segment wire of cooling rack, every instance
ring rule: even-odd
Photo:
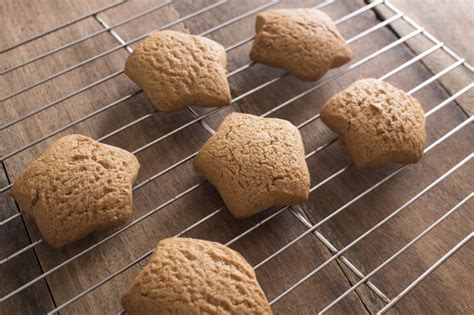
[[[130,98],[138,93],[138,92],[128,95],[105,106],[61,128],[22,147],[4,155],[0,158],[1,162],[25,150],[36,144],[45,140],[79,123],[95,115],[100,112],[104,111]],[[224,108],[218,108],[190,122],[179,127],[157,139],[138,149],[133,152],[135,154],[142,151],[155,144],[165,139],[191,125],[202,120],[223,109]],[[158,111],[153,111],[153,113],[145,115],[134,121],[98,139],[98,141],[102,141],[117,133],[122,131],[141,121],[150,117]],[[234,103],[241,99],[250,95],[258,91],[280,79],[282,77],[278,77],[266,82],[251,90],[246,92],[232,100]],[[372,28],[363,33],[364,36],[387,24],[396,19],[390,19],[388,22],[384,22],[377,25],[376,28]],[[231,72],[228,76],[229,77],[249,68],[254,63],[250,63]],[[314,7],[320,9],[334,2],[333,0],[328,0]],[[235,44],[231,46],[233,49],[253,39],[253,36],[251,38],[238,42],[238,46]],[[228,21],[224,23],[212,28],[214,31],[226,26],[229,25]],[[0,192],[3,192],[11,188],[12,184],[1,188]],[[374,5],[370,5],[365,7],[357,13],[359,14],[367,10]],[[261,10],[276,2],[272,2],[266,5],[257,8]],[[240,19],[244,18],[248,16],[248,12],[237,17]],[[346,22],[348,16],[355,17],[354,12],[343,18]],[[12,219],[10,218],[0,222],[0,226]],[[209,34],[209,30],[203,33]],[[238,21],[236,17],[233,21]],[[228,47],[226,51],[230,51]],[[250,11],[255,13],[255,10]]]
[[[138,91],[123,97],[96,110],[38,139],[1,157],[0,160],[2,161],[11,157],[29,148],[34,145],[47,139],[75,125],[118,105],[142,92],[140,89]],[[123,69],[111,75],[105,77],[55,101],[49,103],[31,112],[4,125],[7,128],[23,120],[57,104],[71,97],[81,93],[124,72]],[[102,141],[113,135],[130,127],[154,115],[157,111],[155,109],[152,113],[148,114],[121,128],[120,128],[97,140]],[[235,22],[245,18],[278,2],[272,1],[255,9],[245,13],[232,20],[232,22]],[[228,20],[205,32],[199,35],[208,34],[210,30],[216,31],[231,24]],[[253,63],[251,63],[237,69],[228,74],[227,77],[229,78],[247,69]],[[239,47],[250,41],[254,38],[252,37],[239,42],[238,45],[232,45],[232,49]],[[170,24],[175,25],[175,21],[166,25],[168,28]],[[190,18],[196,15],[191,14],[186,17]],[[323,4],[329,4],[333,1],[327,1]],[[227,48],[226,51],[230,51],[231,49]],[[159,29],[167,28],[165,26]],[[201,13],[205,12],[203,9]],[[128,47],[127,44],[124,48]],[[237,99],[236,97],[233,101]]]
[[[271,305],[277,302],[331,262],[337,259],[346,251],[368,235],[393,217],[454,172],[471,160],[473,156],[470,155],[444,174],[438,178],[421,192],[407,202],[401,207],[394,211],[393,213],[346,247],[338,252],[312,272],[270,302]],[[61,310],[85,296],[93,291],[151,255],[154,251],[154,247],[144,254],[118,270],[112,273],[90,287],[76,295],[54,309],[49,314],[55,313]],[[292,241],[253,267],[256,270],[280,254],[305,236],[313,232],[321,225],[332,217],[332,215],[327,217]],[[226,243],[224,245],[229,246],[242,237],[246,235],[290,207],[287,206],[280,209],[270,216]],[[346,205],[350,205],[384,183],[405,168],[405,166],[385,179],[379,182],[363,193],[359,195],[344,206],[336,211],[338,213],[347,208]],[[176,235],[178,238],[224,209],[224,206],[214,211],[209,215],[190,226]],[[432,145],[437,145],[448,138],[468,124],[473,122],[471,118],[452,130]],[[312,187],[311,193],[319,186],[317,185]],[[342,170],[347,170],[347,166]],[[340,175],[340,172],[335,173]],[[433,146],[428,148],[435,148]]]
[[[400,39],[388,45],[365,57],[353,64],[343,73],[347,73],[379,55],[420,33],[420,29],[415,31]],[[341,76],[341,74],[330,77],[321,82],[314,87],[279,105],[261,116],[265,117],[277,110],[282,108],[302,97],[309,93],[308,91],[313,91]],[[209,114],[223,108],[219,108],[202,116],[198,119],[196,119],[154,140],[134,151],[132,153],[136,154],[165,139],[178,131],[183,129],[191,124],[202,120],[203,117],[209,117]],[[163,175],[194,157],[198,153],[196,152],[138,184],[132,189],[135,190]],[[347,41],[349,43],[361,38],[386,25],[396,20],[401,15],[397,15],[370,28],[360,33]],[[350,17],[355,17],[354,12],[360,13],[373,6],[373,4],[349,14],[339,20],[343,22],[348,21]],[[25,252],[26,248],[23,249],[2,260],[5,262],[21,253]],[[297,127],[301,128],[320,117],[317,115]],[[414,60],[412,60],[396,68],[394,73],[402,70]],[[32,248],[41,243],[43,241],[39,240],[27,246],[28,249]],[[22,212],[4,220],[1,224],[8,222],[14,217],[22,216]],[[133,225],[147,217],[143,216],[129,223]],[[204,184],[204,182],[193,187],[186,193],[189,193]],[[250,95],[256,89],[252,89],[238,97]],[[258,89],[263,85],[267,86],[269,82],[274,82],[275,78],[259,86]],[[328,3],[326,2],[316,7],[321,7]],[[282,78],[278,76],[276,79]],[[420,58],[420,55],[415,58]]]
[[[174,168],[195,156],[197,151],[190,156],[174,164],[137,185],[132,189],[134,190],[155,179],[163,175]],[[393,44],[399,44],[413,35],[409,35],[409,36],[398,40],[395,42],[373,53],[359,61],[356,65],[359,65],[373,58],[377,55],[386,51],[387,49],[396,46]],[[2,260],[3,263],[30,249],[41,243],[42,239],[31,244],[14,254]],[[361,38],[363,34],[365,36],[387,24],[385,21],[355,36],[354,38]],[[152,212],[133,221],[128,225],[124,226],[125,229],[139,222],[160,209],[169,203],[166,203],[151,211]],[[178,197],[181,197],[201,186],[205,182],[194,186],[184,192]],[[351,13],[340,19],[343,22],[349,19],[348,17],[355,17],[354,13]],[[371,7],[374,5],[370,5],[356,11],[360,13],[365,11],[367,7]],[[150,146],[147,145],[140,148],[139,152]],[[321,7],[329,2],[324,2],[316,7]],[[11,220],[13,218],[9,218],[3,221],[5,223]],[[14,216],[17,217],[21,215],[21,212]],[[162,136],[156,140],[163,140]],[[165,138],[171,134],[169,133],[164,136]],[[171,202],[177,200],[174,199],[169,201]],[[327,83],[331,80],[327,80],[325,82]],[[400,70],[404,68],[400,66]],[[393,19],[388,20],[393,22]],[[322,84],[317,85],[322,87]],[[289,104],[287,101],[285,105]],[[248,92],[243,94],[248,94]]]
[[[122,269],[114,273],[110,276],[105,278],[101,281],[97,283],[93,286],[77,295],[73,298],[64,303],[56,308],[51,312],[53,313],[60,310],[89,293],[101,285],[111,280],[111,279],[135,264],[147,257],[152,253],[152,249],[150,251]],[[451,170],[447,172],[433,183],[426,188],[419,194],[414,198],[407,202],[403,208],[400,208],[395,211],[394,214],[387,218],[376,226],[377,227],[388,221],[392,217],[421,196],[460,167],[470,160],[471,157],[468,157]],[[425,154],[436,145],[443,141],[457,131],[466,125],[465,123],[454,129],[449,133],[432,145],[425,150]],[[404,166],[403,168],[396,172],[391,176],[375,186],[375,188],[369,190],[369,192],[378,187],[384,182],[391,178],[405,168]],[[329,261],[331,261],[339,257],[345,250],[341,250]],[[439,110],[443,104],[445,105],[449,103],[449,99],[435,107]],[[420,86],[427,86],[426,82],[430,82],[436,75],[419,85]],[[262,266],[267,260],[257,264],[254,268],[256,269]],[[238,237],[225,244],[230,245],[235,241],[241,237]],[[270,256],[272,258],[277,256],[280,252],[277,251],[274,255]],[[372,232],[375,228],[370,230],[365,236]],[[278,300],[273,300],[271,304],[275,303]],[[307,231],[313,231],[316,230],[312,228]],[[347,169],[349,167],[345,167],[343,170]],[[189,228],[185,230],[189,232]],[[314,186],[311,191],[314,191]],[[415,89],[419,91],[419,88]],[[282,208],[287,209],[288,207]],[[328,262],[323,266],[327,265]],[[335,211],[338,213],[340,211]],[[199,221],[200,223],[204,221]],[[359,198],[354,199],[358,200]],[[193,225],[194,227],[197,225]],[[433,113],[434,111],[430,112]],[[365,195],[366,193],[362,194]],[[211,213],[214,214],[215,212]],[[356,240],[359,241],[360,239]]]
[[[403,68],[404,68],[404,67],[403,66]]]
[[[409,200],[345,247],[339,250],[316,229],[341,212],[388,181],[408,167],[404,165],[351,200],[316,224],[312,224],[303,218],[291,207],[282,207],[264,219],[226,243],[230,245],[274,218],[287,209],[307,226],[307,230],[253,267],[257,269],[279,255],[307,235],[314,233],[333,254],[330,258],[271,301],[272,306],[331,262],[339,260],[351,269],[360,280],[354,285],[324,308],[321,312],[328,310],[364,283],[385,302],[385,306],[380,310],[381,314],[390,308],[473,237],[472,233],[463,240],[432,266],[394,299],[388,297],[368,279],[433,229],[450,215],[462,207],[474,194],[469,195],[371,272],[365,275],[343,254],[375,230],[406,208],[472,159],[474,154],[470,154],[419,192]],[[380,76],[378,80],[385,80],[427,56],[441,49],[456,61],[413,88],[407,93],[414,94],[462,64],[472,72],[471,66],[441,42],[413,21],[387,0],[379,0],[371,3],[335,21],[338,24],[345,22],[378,5],[382,4],[389,8],[395,15],[362,32],[347,40],[350,44],[395,21],[402,19],[413,27],[414,31],[353,63],[337,74],[331,75],[314,86],[268,111],[260,116],[266,117],[322,87],[395,47],[420,34],[432,41],[434,45],[401,65]],[[0,303],[10,298],[102,244],[139,222],[145,219],[202,186],[202,182],[187,189],[82,251],[36,277],[1,298]],[[47,56],[92,37],[104,32],[110,32],[120,43],[113,51],[123,48],[131,50],[130,45],[146,37],[148,33],[127,42],[113,34],[113,28],[128,23],[173,2],[167,1],[111,26],[107,25],[95,15],[101,10],[67,23],[57,30],[90,16],[94,16],[104,28],[80,39],[47,52]],[[153,250],[149,250],[144,254],[63,303],[49,313],[56,313],[73,303],[149,256]],[[5,124],[0,129],[7,128],[19,122],[109,79],[124,72],[119,71],[82,88],[64,97],[40,107],[40,111],[30,113]],[[189,122],[133,151],[137,154],[177,132],[197,122],[204,124],[204,119],[218,112],[222,108],[217,108],[199,117],[192,109],[188,109],[195,118]],[[15,96],[112,52],[108,50],[4,97],[2,101]],[[57,134],[94,115],[88,114],[80,119],[0,158],[2,162],[24,150]],[[426,154],[460,130],[474,122],[471,116],[429,145],[423,153]],[[279,2],[272,1],[212,28],[200,35],[207,35]],[[138,189],[179,166],[191,160],[197,153],[197,151],[134,186],[133,190]],[[426,118],[443,108],[474,87],[474,83],[470,83],[426,113]],[[169,27],[185,21],[226,3],[228,1],[220,1],[170,23],[162,28]],[[282,79],[286,74],[271,80],[236,97],[231,101],[234,103]],[[189,226],[175,236],[181,236],[223,211],[225,207],[221,207]],[[152,112],[98,139],[102,141],[152,116],[156,112]],[[350,168],[351,163],[331,175],[310,189],[310,194]],[[40,239],[1,260],[0,265],[42,243]],[[98,109],[102,112],[136,95],[139,91]],[[307,159],[331,145],[336,138],[324,145],[317,148],[306,155]],[[320,118],[318,113],[297,126],[299,130]],[[229,73],[229,77],[249,69],[254,63],[249,63]],[[54,31],[52,30],[2,50],[9,50]],[[229,51],[251,41],[255,37],[251,37],[230,46],[225,51]],[[46,56],[40,55],[14,67],[20,67]],[[0,222],[0,226],[5,224],[22,215],[19,213]],[[328,0],[316,7],[322,8],[335,1]],[[0,188],[0,193],[8,190],[12,185]],[[204,125],[207,130],[212,133],[212,128]],[[8,68],[5,73],[13,70]],[[124,1],[118,1],[114,6]]]

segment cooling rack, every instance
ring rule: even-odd
[[[387,0],[348,5],[343,1],[328,0],[304,5],[326,11],[343,32],[348,44],[358,49],[353,61],[340,69],[331,71],[317,83],[298,82],[286,73],[249,62],[242,64],[232,53],[248,50],[254,36],[250,33],[226,46],[231,70],[228,74],[234,96],[230,107],[208,109],[188,108],[182,114],[161,114],[146,104],[146,111],[135,112],[127,122],[108,129],[97,128],[91,135],[101,142],[117,143],[138,156],[159,145],[190,148],[191,152],[184,151],[178,156],[161,150],[162,170],[145,169],[133,187],[135,210],[133,218],[123,227],[92,236],[72,249],[56,253],[44,243],[28,216],[18,210],[2,213],[0,228],[9,238],[10,224],[25,224],[30,240],[0,257],[1,271],[18,270],[18,261],[28,254],[34,254],[40,266],[39,272],[3,290],[0,299],[2,304],[15,299],[28,299],[31,287],[44,283],[44,296],[52,296],[52,307],[46,312],[99,312],[101,289],[107,286],[116,295],[106,309],[121,312],[119,297],[160,239],[167,236],[199,236],[211,239],[222,215],[224,226],[240,226],[220,242],[242,250],[253,266],[275,312],[318,312],[339,311],[342,303],[357,311],[353,299],[356,293],[368,312],[385,313],[424,283],[439,268],[447,264],[473,237],[471,221],[464,222],[453,245],[432,257],[429,264],[412,266],[416,274],[400,269],[399,275],[405,271],[408,282],[395,290],[386,284],[395,273],[386,271],[409,252],[456,215],[472,216],[472,186],[461,175],[472,170],[472,150],[467,136],[459,137],[472,129],[473,117],[461,111],[456,101],[472,89],[472,66]],[[6,54],[87,19],[93,19],[101,28],[8,66],[0,72],[4,78],[24,68],[35,67],[47,58],[55,58],[57,54],[105,35],[115,41],[111,47],[40,78],[15,86],[1,97],[5,112],[0,128],[5,146],[0,160],[8,177],[0,189],[6,200],[13,181],[8,171],[13,164],[25,165],[41,152],[48,143],[60,136],[76,132],[91,120],[114,111],[123,117],[131,113],[120,110],[121,104],[147,103],[140,90],[123,78],[122,64],[115,71],[48,101],[40,101],[26,110],[8,111],[9,104],[25,94],[34,93],[43,86],[54,87],[55,82],[104,58],[119,53],[122,61],[150,32],[130,36],[120,28],[134,23],[143,24],[147,16],[163,12],[181,1],[154,2],[143,10],[112,23],[106,13],[125,5],[128,1],[118,1],[3,49],[1,53]],[[193,182],[184,178],[191,169],[188,164],[196,155],[200,145],[230,110],[246,111],[265,117],[283,117],[291,120],[303,134],[307,150],[306,158],[311,169],[325,169],[324,176],[312,174],[311,198],[308,204],[271,209],[242,224],[231,218],[208,183],[196,175]],[[335,136],[319,122],[319,109],[324,100],[356,77],[372,76],[406,86],[409,94],[424,99],[440,99],[436,104],[424,104],[428,127],[443,119],[456,121],[442,130],[433,127],[423,161],[431,155],[445,156],[443,167],[433,170],[430,165],[405,165],[371,171],[377,173],[376,180],[358,181],[368,173],[358,173],[346,157],[340,168],[331,162],[334,154],[345,155]],[[192,5],[171,21],[162,23],[158,29],[186,27],[190,30],[202,28],[199,22],[220,14],[226,19],[195,33],[208,37],[229,29],[237,35],[239,22],[253,25],[253,19],[258,12],[274,7],[296,5],[277,1],[247,2],[243,12],[233,12],[230,1],[221,0],[200,6]],[[387,226],[410,210],[434,206],[426,201],[434,193],[451,202],[433,204],[437,208],[434,214],[420,211],[419,216],[432,220],[408,234],[394,234],[402,241],[368,266],[360,256],[377,255],[374,236],[395,233]],[[62,122],[47,112],[108,83],[114,82],[130,92],[108,102],[92,97],[93,109]],[[137,243],[123,235],[145,222],[173,226],[168,235],[150,236],[150,241]],[[108,271],[88,277],[88,281],[76,281],[62,294],[61,280],[70,281],[65,275],[80,276],[94,271],[80,262],[84,259],[91,263],[106,264],[110,260],[120,260]],[[128,141],[120,142],[123,133],[155,125],[161,133],[132,148]],[[197,193],[214,201],[204,204],[197,218],[188,212],[178,211],[172,206]],[[440,80],[458,70],[470,80],[460,89],[448,95],[440,86]],[[26,126],[34,127],[30,120],[48,123],[51,116],[55,122],[53,127],[20,141],[15,133]],[[330,282],[339,279],[345,283],[327,297],[318,301],[311,291],[323,280]],[[386,206],[374,202],[380,194],[393,196],[388,210],[370,219],[362,208],[382,208]],[[435,54],[444,54],[450,62],[434,73],[425,70],[424,62]],[[266,233],[269,238],[284,237],[283,241],[259,255],[258,236]],[[337,231],[358,222],[362,225],[358,231],[343,241]],[[169,215],[169,221],[156,220],[157,214],[174,212],[184,228],[179,228]],[[265,73],[258,83],[244,90],[242,82],[250,79],[258,71]],[[137,247],[137,256],[118,259],[117,255],[131,246]],[[313,279],[335,264],[340,275]],[[426,47],[420,52],[407,50],[410,41],[423,42]],[[410,184],[420,172],[434,174],[417,185]],[[282,279],[273,265],[281,263],[291,278]],[[324,259],[315,260],[307,253],[317,246]],[[438,191],[446,181],[455,184],[451,191]],[[329,194],[334,185],[343,186],[348,191],[339,191],[334,195]],[[390,57],[402,55],[406,59],[396,64],[390,63]],[[312,261],[296,272],[299,260]],[[176,187],[173,193],[163,191],[163,184]],[[398,184],[416,188],[405,194]],[[327,199],[320,205],[314,198],[325,194]],[[151,209],[138,209],[137,204],[152,204]],[[403,25],[405,32],[395,33],[396,25]],[[424,71],[419,77],[413,75],[415,67]],[[264,104],[253,113],[252,103]],[[197,127],[205,137],[196,140]],[[372,37],[382,31],[391,36]],[[149,194],[161,195],[157,203]],[[375,61],[379,67],[366,68]],[[269,96],[280,96],[282,103]],[[376,47],[368,41],[380,41]],[[457,186],[460,182],[465,184],[463,190]],[[197,232],[209,223],[210,228]],[[44,255],[54,256],[50,262]]]

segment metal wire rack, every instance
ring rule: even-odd
[[[361,270],[347,255],[348,251],[426,194],[441,182],[471,161],[474,153],[470,153],[396,209],[376,224],[345,246],[339,248],[319,230],[324,224],[410,167],[405,165],[398,168],[316,223],[311,223],[298,207],[287,206],[277,209],[257,223],[225,243],[230,246],[285,212],[290,212],[306,227],[305,231],[253,266],[256,271],[310,234],[316,236],[329,250],[332,256],[271,299],[270,305],[276,304],[332,262],[337,261],[345,265],[359,280],[318,312],[325,313],[362,285],[366,285],[384,304],[377,313],[385,313],[436,269],[473,238],[472,232],[443,256],[396,296],[390,297],[372,282],[371,278],[468,202],[473,196],[472,192],[454,206],[388,258],[368,272]],[[429,48],[387,72],[379,75],[378,79],[386,80],[436,52],[442,52],[452,58],[452,63],[407,92],[412,96],[453,70],[463,67],[472,74],[473,68],[463,59],[397,8],[388,0],[376,0],[335,20],[336,25],[348,23],[377,7],[383,7],[391,12],[391,16],[346,40],[348,44],[352,44],[397,21],[406,23],[412,30],[407,34],[373,52],[362,56],[338,72],[330,72],[321,80],[302,92],[273,107],[260,116],[267,117],[327,85],[336,82],[345,75],[365,65],[374,59],[416,37],[421,36],[432,44]],[[127,2],[122,0],[65,23],[55,28],[2,49],[1,53],[9,51],[89,17],[96,19],[102,29],[14,65],[2,71],[1,75],[9,73],[104,33],[110,33],[117,41],[118,45],[76,64],[1,97],[2,102],[6,101],[67,73],[121,49],[132,52],[131,45],[144,39],[149,33],[141,35],[131,40],[124,40],[115,29],[166,7],[176,1],[163,1],[141,12],[109,26],[98,14]],[[142,215],[134,218],[124,226],[107,234],[96,242],[78,252],[7,293],[0,298],[1,303],[21,293],[39,281],[47,280],[49,276],[99,247],[135,225],[183,198],[204,185],[204,181],[189,187]],[[101,107],[25,145],[18,147],[0,157],[5,169],[5,162],[20,153],[69,130],[75,126],[138,95],[142,91],[136,91]],[[124,73],[120,70],[48,103],[39,105],[33,110],[1,124],[0,130],[8,133],[9,128]],[[201,113],[192,108],[186,109],[194,118],[134,150],[132,154],[138,154],[199,122],[210,134],[215,132],[206,120],[224,110],[224,106]],[[120,268],[112,271],[97,282],[57,305],[49,313],[58,313],[132,267],[140,263],[152,253],[155,244],[150,244],[149,250]],[[272,0],[200,33],[204,37],[266,9],[277,5],[280,1]],[[198,152],[194,152],[133,186],[135,191],[165,175],[194,158]],[[165,29],[199,17],[203,14],[225,5],[228,1],[220,0],[162,26],[158,29]],[[474,121],[471,116],[438,138],[425,149],[423,154],[427,154]],[[232,98],[233,105],[285,78],[289,74],[284,73]],[[154,110],[98,138],[97,141],[104,141],[158,114]],[[425,113],[427,118],[444,108],[474,87],[473,81]],[[10,263],[22,254],[36,249],[44,241],[40,238],[0,259],[0,265]],[[178,233],[176,237],[184,235],[226,210],[222,205]],[[311,195],[351,168],[352,162],[310,188]],[[335,138],[327,143],[309,152],[305,159],[310,159],[336,142]],[[253,41],[254,35],[226,47],[226,51],[230,52]],[[245,72],[255,65],[252,61],[228,73],[229,78]],[[3,219],[0,223],[0,229],[25,215],[22,211]],[[301,129],[317,121],[320,114],[316,114],[296,126]],[[337,0],[328,0],[316,4],[316,8],[328,10]],[[12,183],[0,188],[0,193],[7,193]]]

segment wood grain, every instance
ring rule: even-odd
[[[16,306],[26,313],[41,313],[67,301],[153,248],[159,240],[176,234],[224,205],[215,189],[194,171],[190,162],[186,162],[134,192],[134,219],[147,217],[78,258],[0,306],[0,313],[10,313]],[[0,132],[0,156],[34,142],[38,143],[4,161],[5,170],[11,181],[54,140],[67,134],[78,133],[98,138],[153,111],[153,107],[135,85],[125,75],[120,75]],[[409,167],[393,179],[322,226],[319,230],[340,249],[386,216],[472,151],[472,128],[471,124],[429,153],[420,163]],[[369,272],[396,250],[472,191],[472,161],[347,253],[347,257],[364,273]],[[372,279],[391,298],[472,229],[472,201]],[[0,107],[0,119],[3,124],[121,69],[128,55],[124,48],[3,102]],[[306,274],[331,257],[331,253],[315,236],[311,234],[257,270],[257,276],[269,299],[273,299]],[[379,76],[415,56],[411,46],[400,45],[359,68],[329,83],[271,115],[299,124],[318,113],[325,100],[358,78]],[[320,310],[359,280],[337,259],[273,306],[274,313],[281,314],[295,313],[310,314]],[[118,45],[117,39],[107,32],[79,44],[4,75],[0,81],[0,94],[6,95]],[[351,168],[313,193],[309,201],[300,207],[314,224],[399,167],[391,166],[362,171]],[[59,251],[43,244],[0,267],[1,277],[5,279],[1,296],[107,237],[114,231],[103,230]],[[468,310],[471,295],[442,289],[453,287],[458,280],[466,281],[468,265],[457,253],[454,268],[440,268],[436,273],[438,290],[415,290],[396,306],[395,310],[435,312]],[[197,151],[210,135],[200,123],[196,123],[137,154],[141,167],[137,184]],[[306,227],[289,211],[285,211],[231,245],[255,265],[305,231]],[[0,48],[7,45],[65,21],[62,5],[45,2],[13,7],[13,0],[1,4],[10,10],[6,18],[9,30],[1,37]],[[204,120],[214,129],[231,110],[260,115],[314,85],[286,76],[277,82],[243,99]],[[109,138],[105,142],[132,151],[194,119],[188,110],[170,114],[158,113]],[[146,260],[143,260],[66,308],[63,313],[115,313],[121,309],[120,297]],[[0,66],[4,69],[58,46],[101,29],[98,19],[92,17],[4,54]],[[116,29],[116,33],[126,41],[134,38],[209,5],[215,1],[177,1]],[[184,235],[226,243],[278,209],[271,209],[246,220],[235,220],[226,209]],[[172,28],[197,34],[268,2],[264,0],[228,2]],[[313,186],[351,162],[342,145],[335,143],[308,160]],[[41,237],[30,217],[24,215],[24,223],[20,218],[0,229],[2,239],[13,240],[0,245],[2,258]],[[280,70],[262,65],[255,65],[230,79],[231,90],[234,97],[284,73]],[[454,102],[428,119],[428,138],[431,143],[466,119],[466,113]],[[364,285],[332,309],[333,313],[369,313],[381,308],[384,303]],[[254,14],[208,35],[227,47],[254,34]],[[396,40],[400,34],[384,28],[352,44],[356,61]],[[160,1],[131,0],[97,15],[110,25],[157,5]],[[408,90],[432,76],[431,68],[420,62],[388,79],[391,83]],[[335,135],[317,119],[302,130],[307,153],[334,139]],[[378,23],[377,11],[369,11],[338,26],[346,39]],[[415,94],[427,111],[449,96],[443,86],[436,82]],[[364,1],[336,1],[323,9],[335,20],[363,6]],[[250,62],[248,55],[250,43],[228,52],[228,71],[233,70]],[[76,1],[67,17],[71,19],[111,1]],[[50,133],[123,97],[128,99],[45,140]],[[18,211],[7,191],[2,196],[2,218]],[[322,1],[283,1],[274,7],[310,7]],[[165,207],[158,207],[178,194],[200,183],[204,184]],[[436,294],[444,303],[431,303],[430,294]],[[27,272],[14,272],[20,265],[30,266]],[[334,69],[326,77],[340,73],[344,69]],[[195,108],[200,115],[210,110]],[[39,20],[34,18],[39,14],[48,18]],[[25,18],[19,21],[19,11]]]

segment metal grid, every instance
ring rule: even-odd
[[[306,231],[254,266],[255,271],[260,268],[309,234],[315,235],[332,253],[332,257],[327,260],[284,291],[269,303],[273,305],[333,261],[337,260],[347,266],[360,280],[319,312],[326,312],[364,283],[386,304],[378,313],[384,313],[392,307],[404,296],[464,245],[471,240],[474,234],[470,233],[460,242],[429,268],[397,296],[391,299],[371,282],[370,278],[470,200],[474,195],[471,193],[390,257],[367,274],[362,273],[344,254],[351,248],[406,208],[472,159],[474,154],[471,153],[415,195],[404,204],[342,249],[337,249],[318,229],[323,224],[406,169],[407,165],[402,166],[314,225],[303,216],[297,207],[286,206],[279,209],[258,223],[226,243],[230,245],[279,215],[287,209],[307,227]],[[381,75],[378,79],[385,80],[435,52],[441,50],[452,58],[454,62],[422,83],[410,90],[408,94],[414,94],[457,67],[463,66],[472,73],[474,68],[398,9],[388,0],[377,0],[336,20],[335,25],[345,23],[377,6],[383,6],[392,11],[393,15],[346,41],[350,44],[396,21],[403,20],[413,28],[412,32],[350,64],[337,74],[328,74],[314,86],[265,112],[261,117],[266,117],[363,65],[382,54],[416,36],[423,36],[432,42],[433,46],[390,71]],[[128,41],[123,40],[114,29],[173,3],[172,0],[160,3],[142,12],[113,25],[107,25],[97,14],[127,1],[122,0],[70,21],[60,26],[1,50],[3,53],[89,17],[93,17],[102,25],[103,29],[15,65],[1,72],[5,74],[103,33],[108,32],[116,39],[119,45],[70,67],[2,97],[2,102],[113,52],[123,48],[131,52],[130,45],[144,39],[148,33]],[[90,246],[0,298],[1,303],[43,279],[138,223],[202,186],[204,181],[185,190],[143,215],[137,218]],[[102,107],[22,147],[4,155],[0,159],[1,163],[17,154],[133,97],[142,91],[137,91]],[[56,100],[40,106],[34,110],[10,121],[1,126],[0,130],[6,129],[22,121],[123,73],[122,69]],[[194,119],[137,149],[131,153],[137,154],[180,131],[198,122],[212,134],[214,130],[203,120],[224,109],[220,107],[200,115],[191,108],[186,109],[193,115]],[[118,270],[111,273],[95,284],[50,311],[55,314],[151,255],[153,248],[144,254]],[[199,35],[205,36],[270,7],[275,5],[280,1],[274,0],[209,29]],[[222,0],[160,27],[159,29],[168,28],[196,17],[215,8],[225,4],[227,0]],[[134,191],[162,176],[196,156],[195,152],[134,186]],[[424,154],[428,154],[433,149],[473,121],[472,116],[439,138],[425,149]],[[448,105],[473,87],[472,82],[427,112],[425,118]],[[285,73],[258,86],[232,99],[233,104],[271,85],[289,74]],[[102,141],[153,116],[156,110],[139,118],[97,139]],[[41,244],[44,240],[40,239],[0,260],[0,264],[4,264]],[[223,211],[226,207],[220,207],[174,236],[181,236]],[[352,163],[337,171],[310,189],[311,194],[350,168]],[[306,155],[307,160],[326,148],[338,139],[334,139],[326,144],[317,148]],[[228,78],[245,71],[255,64],[251,62],[229,73]],[[227,52],[237,48],[253,40],[253,36],[225,48]],[[320,119],[318,114],[296,126],[300,129]],[[0,226],[7,224],[25,213],[20,212],[1,221]],[[335,0],[327,0],[315,6],[322,10],[335,2]],[[8,191],[12,185],[10,184],[0,189],[2,193]]]

